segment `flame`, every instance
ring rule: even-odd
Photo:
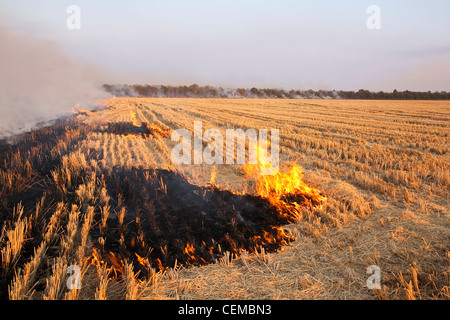
[[[84,109],[80,108],[80,104],[77,104],[72,107],[72,113],[77,114],[75,115],[80,115],[85,114],[83,115],[88,115],[91,111]]]
[[[160,127],[154,124],[152,124],[148,129],[150,133],[150,134],[154,135],[158,135],[162,137],[163,138],[168,138],[170,135],[170,130],[168,129],[163,129]]]
[[[211,172],[210,183],[209,181],[210,185],[215,185],[215,181],[217,174],[215,167],[214,166]]]
[[[282,171],[278,168],[272,168],[270,159],[267,155],[266,150],[268,150],[258,143],[255,147],[257,150],[257,164],[249,164],[242,167],[246,178],[256,180],[256,193],[260,196],[269,200],[276,207],[285,209],[289,209],[290,213],[297,212],[301,202],[315,206],[319,206],[326,198],[317,188],[310,187],[303,182],[303,168],[294,163],[289,168]],[[273,175],[262,174],[263,170],[266,170],[270,167],[273,171]]]
[[[184,250],[184,254],[188,256],[188,258],[186,262],[184,263],[187,265],[191,265],[199,263],[201,264],[205,264],[207,263],[202,257],[195,253],[195,248],[193,244],[188,242]],[[206,246],[206,245],[203,241],[203,245]],[[211,250],[213,249],[212,247]]]
[[[106,261],[102,259],[100,253],[93,247],[93,252],[87,259],[88,263],[94,266],[98,269],[104,265],[111,265],[108,269],[108,273],[110,278],[116,278],[124,273],[124,263],[122,259],[118,257],[112,252],[108,252],[105,257]]]
[[[265,230],[263,230],[263,235],[261,236],[255,236],[253,239],[255,243],[259,246],[262,246],[267,247],[273,245],[281,246],[280,250],[284,251],[283,247],[282,246],[284,246],[288,244],[287,240],[289,240],[293,239],[293,237],[286,234],[283,228],[281,227],[273,227],[273,233],[277,236],[275,236],[271,233]]]
[[[184,250],[185,251],[183,252],[191,257],[193,256],[195,252],[195,248],[194,248],[193,244],[189,243],[188,242]]]
[[[93,248],[93,253],[88,258],[88,262],[93,265],[97,267],[100,267],[103,263],[104,265],[104,261],[101,260],[100,256],[95,248]]]
[[[136,118],[136,112],[132,112],[131,114],[132,122],[133,126],[137,127],[141,127],[140,126]]]
[[[132,138],[136,139],[137,138],[146,139],[151,135],[155,137],[157,135],[163,138],[167,138],[170,136],[171,130],[168,128],[164,129],[155,124],[150,124],[146,122],[140,123],[138,121],[136,117],[136,112],[132,112],[131,115],[131,124],[134,128],[138,128],[136,133],[135,134],[131,133],[130,133],[124,136],[127,138]]]
[[[136,253],[135,254],[136,258],[137,256],[137,261],[143,266],[147,267],[149,264],[148,259],[146,258],[144,258],[140,256]]]
[[[124,138],[131,139],[142,139],[144,138],[140,135],[130,134],[128,134],[124,136]]]
[[[158,265],[158,269],[162,271],[163,270],[168,269],[167,267],[165,268],[162,263],[160,259],[158,258],[154,260],[156,261]]]

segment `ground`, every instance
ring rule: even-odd
[[[105,100],[106,109],[94,112],[86,111],[75,115],[75,119],[96,130],[90,130],[72,146],[64,148],[66,168],[85,159],[82,167],[93,166],[101,171],[115,167],[138,168],[164,168],[178,171],[199,186],[207,186],[215,171],[215,186],[235,192],[251,192],[251,188],[243,177],[239,165],[174,165],[171,159],[171,150],[178,142],[172,141],[167,133],[180,128],[193,132],[194,121],[202,121],[203,129],[216,128],[222,131],[228,128],[280,129],[280,167],[285,168],[295,163],[303,168],[305,183],[322,191],[328,199],[320,208],[302,208],[299,220],[283,227],[298,239],[276,252],[243,252],[237,256],[227,255],[213,264],[155,271],[148,283],[140,282],[122,289],[115,279],[101,287],[101,273],[87,268],[82,282],[91,281],[76,297],[81,298],[98,297],[103,290],[108,298],[138,297],[148,299],[450,299],[450,277],[449,128],[450,106],[449,102],[402,101],[232,99],[146,98],[115,98]],[[379,267],[381,278],[379,289],[367,288],[367,268],[374,265]],[[77,189],[77,196],[81,199],[89,188],[89,181]],[[47,291],[43,296],[52,297]]]

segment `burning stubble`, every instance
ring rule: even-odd
[[[70,58],[61,50],[50,41],[36,38],[29,35],[19,34],[0,26],[0,109],[2,113],[0,119],[0,137],[31,129],[40,123],[54,119],[63,114],[70,111],[73,106],[77,104],[84,106],[94,104],[96,99],[105,98],[105,93],[101,89],[101,78],[106,75],[98,69]]]

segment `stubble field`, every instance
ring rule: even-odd
[[[2,298],[19,299],[175,299],[450,299],[450,164],[449,160],[450,106],[449,102],[403,101],[229,99],[149,98],[115,98],[106,100],[104,110],[78,112],[73,119],[49,129],[43,128],[17,139],[17,147],[2,146],[2,163],[0,169],[2,283]],[[158,169],[181,173],[192,185],[231,191],[235,194],[252,194],[255,184],[244,176],[241,165],[174,165],[171,160],[172,149],[178,142],[171,141],[170,132],[180,128],[193,132],[194,121],[202,121],[203,129],[280,129],[280,170],[295,164],[302,167],[304,184],[318,189],[327,198],[319,206],[307,205],[296,208],[296,220],[272,230],[288,234],[290,240],[275,248],[269,239],[259,242],[263,248],[252,250],[212,245],[210,252],[218,259],[201,264],[186,245],[184,261],[169,259],[170,242],[149,246],[144,241],[146,233],[140,229],[138,204],[143,200],[131,192],[133,180],[124,188],[121,183],[124,173],[137,172],[135,183],[139,184],[142,170]],[[78,265],[81,271],[81,290],[68,290],[66,286],[68,265]],[[117,260],[118,255],[100,254],[108,248],[136,247],[132,263],[130,259]],[[374,265],[379,267],[381,278],[380,289],[369,289],[367,268]],[[127,238],[126,210],[136,210],[136,238]],[[141,261],[143,251],[157,253],[155,261]],[[115,236],[117,242],[108,246],[109,239]],[[144,266],[137,273],[137,262]],[[162,174],[160,188],[165,189]]]

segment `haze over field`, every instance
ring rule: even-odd
[[[380,29],[370,30],[367,25],[369,1],[324,1],[319,4],[303,1],[186,1],[129,1],[125,3],[118,1],[40,1],[22,0],[13,2],[0,0],[2,25],[0,31],[1,50],[0,55],[0,108],[7,111],[0,121],[1,132],[12,133],[20,129],[29,129],[38,122],[53,118],[77,104],[85,106],[97,99],[108,95],[99,90],[102,83],[128,83],[184,85],[198,84],[228,87],[261,88],[348,90],[394,90],[439,91],[450,89],[450,34],[450,25],[446,13],[450,11],[450,4],[446,1],[423,2],[419,1],[378,1]],[[67,9],[72,5],[79,6],[79,29],[68,28],[74,12]]]
[[[77,1],[21,0],[12,2],[1,0],[2,20],[10,29],[19,30],[33,37],[51,40],[71,57],[76,57],[119,74],[121,83],[137,83],[187,85],[194,83],[217,86],[299,89],[385,90],[448,91],[450,84],[449,72],[450,66],[450,23],[448,17],[450,2],[441,0],[425,1],[360,1],[350,0],[337,2],[329,0],[318,3],[307,1],[235,1],[178,0],[164,1]],[[69,15],[66,11],[71,4],[80,7],[80,30],[70,30],[65,26]],[[371,14],[367,13],[367,8],[374,3],[380,8],[380,30],[368,30],[367,21]]]
[[[39,121],[45,121],[70,111],[77,104],[87,105],[92,104],[97,99],[109,96],[101,88],[100,72],[86,63],[75,60],[61,50],[57,45],[50,41],[38,40],[28,35],[14,33],[0,26],[0,108],[3,112],[0,121],[0,135],[30,129]]]

